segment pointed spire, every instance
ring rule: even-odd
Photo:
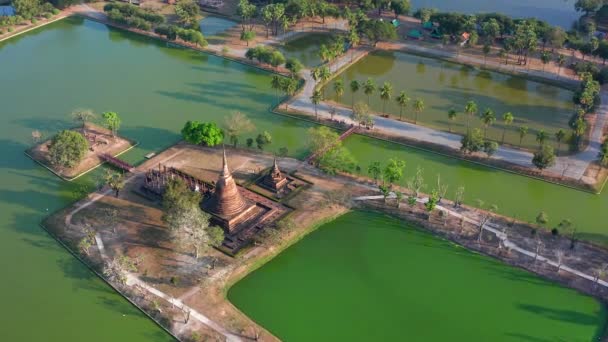
[[[227,161],[225,146],[223,146],[223,161],[221,175],[222,177],[226,177],[231,175],[230,172]]]
[[[272,173],[280,173],[279,167],[278,166],[276,157],[275,156],[274,160]]]

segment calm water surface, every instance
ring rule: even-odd
[[[268,109],[275,98],[269,86],[270,74],[204,54],[176,48],[145,38],[111,29],[103,25],[79,19],[68,19],[0,44],[0,59],[2,66],[0,73],[0,147],[2,175],[0,182],[0,264],[3,280],[0,285],[0,297],[6,310],[0,312],[3,329],[0,340],[8,341],[166,341],[169,337],[96,278],[41,230],[38,224],[48,214],[69,204],[78,185],[63,183],[28,159],[22,152],[31,144],[31,132],[36,129],[48,136],[71,125],[69,114],[76,107],[89,107],[98,112],[115,110],[123,117],[122,134],[140,142],[139,147],[124,157],[133,162],[141,161],[146,153],[159,150],[179,140],[179,130],[187,119],[220,122],[233,111],[242,111],[251,117],[259,130],[269,130],[274,139],[271,149],[287,146],[293,156],[301,156],[305,151],[302,133],[309,125],[269,114]],[[91,183],[90,178],[79,183]]]
[[[366,212],[352,212],[321,227],[231,288],[227,297],[239,308],[285,341],[535,341],[591,341],[601,330],[606,318],[606,310],[594,299],[539,279],[533,275],[505,265],[492,259],[475,254],[419,231],[393,218]]]
[[[548,22],[553,25],[558,25],[569,29],[571,24],[581,15],[574,10],[575,0],[521,0],[499,1],[469,0],[411,0],[412,8],[436,8],[442,11],[456,11],[469,14],[499,12],[517,18],[525,18],[534,17]]]

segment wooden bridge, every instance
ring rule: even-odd
[[[315,159],[327,152],[327,151],[333,147],[333,145],[322,151],[315,153],[312,154],[308,157],[305,160],[306,163],[311,164],[313,163]],[[337,141],[341,141],[345,139],[349,136],[356,132],[357,128],[353,125],[351,125],[351,127],[340,135]]]
[[[104,154],[100,154],[98,155],[101,160],[110,164],[111,165],[120,169],[127,172],[133,172],[135,168],[131,165],[128,163],[109,154],[105,153]]]

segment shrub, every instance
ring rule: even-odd
[[[55,7],[52,11],[52,14],[55,15],[59,14],[61,12],[57,9]]]
[[[32,18],[31,21],[32,24],[35,24],[39,21],[35,18]]]
[[[553,228],[551,231],[551,233],[554,237],[555,236],[559,235],[559,230],[557,228]]]
[[[52,18],[52,14],[50,13],[45,13],[44,16],[46,19],[50,19]]]

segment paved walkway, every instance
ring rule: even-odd
[[[508,239],[507,235],[502,231],[501,226],[488,222],[481,228],[495,234],[502,242],[504,246],[519,253],[526,255],[539,261],[544,262],[557,268],[559,266],[561,270],[568,272],[580,277],[587,279],[605,287],[608,287],[608,282],[600,279],[596,281],[596,277],[567,266],[558,262],[539,255],[537,256],[535,252],[524,249]],[[436,209],[448,212],[450,216],[464,219],[465,221],[478,226],[479,225],[479,221],[470,218],[443,206],[437,205]],[[354,200],[361,201],[382,199],[385,197],[381,195],[374,195],[370,196],[365,196],[355,197]],[[417,198],[417,203],[426,203],[429,198]],[[394,198],[397,197],[392,192],[388,198]]]
[[[602,131],[608,120],[608,91],[605,87],[600,94],[602,103],[598,109],[596,122],[591,133],[589,144],[585,150],[574,155],[557,157],[555,165],[546,170],[550,172],[577,180],[581,180],[589,164],[596,160],[602,141]],[[427,143],[442,145],[456,150],[460,149],[462,136],[460,135],[434,129],[393,119],[376,116],[374,120],[374,129],[387,134],[398,136]],[[310,75],[310,70],[303,70],[301,76],[305,79],[306,83],[303,90],[288,102],[292,109],[312,115],[316,115],[314,105],[310,99],[317,83]],[[523,150],[500,146],[492,158],[535,169],[532,161],[533,154]],[[350,118],[352,111],[349,107],[331,105],[323,102],[317,105],[317,116],[324,118],[331,118],[330,111],[333,107],[336,111],[334,119],[351,124],[357,124]],[[449,52],[403,43],[402,46],[406,49],[457,59],[458,57]],[[351,52],[348,52],[333,63],[330,68],[333,73],[351,62]],[[483,60],[474,57],[461,55],[460,60],[464,62],[483,63]],[[531,70],[528,74],[540,77],[547,78],[552,74]],[[354,52],[355,60],[361,57],[366,51],[359,49]]]

